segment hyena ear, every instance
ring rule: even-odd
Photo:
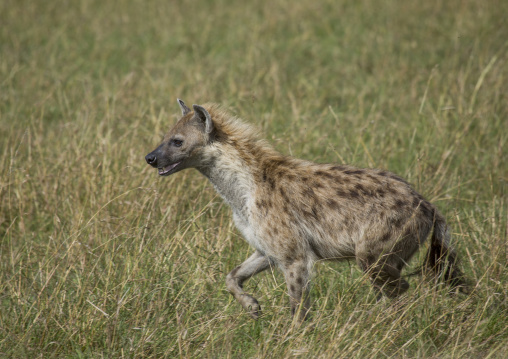
[[[182,116],[184,116],[191,112],[191,111],[185,104],[182,100],[178,99],[177,100],[177,101],[180,107],[182,112]]]
[[[212,132],[213,128],[213,124],[212,119],[210,115],[206,109],[201,106],[193,104],[193,108],[195,113],[195,115],[198,119],[202,121],[205,126],[205,132],[209,134],[210,133]]]

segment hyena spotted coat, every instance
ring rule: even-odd
[[[434,206],[413,189],[405,180],[387,171],[332,164],[319,164],[283,155],[257,136],[253,129],[215,104],[193,105],[193,111],[178,99],[183,116],[167,134],[160,145],[146,157],[147,163],[156,168],[160,176],[167,176],[187,168],[195,168],[208,178],[232,210],[235,224],[249,244],[256,249],[254,254],[228,274],[226,280],[227,288],[254,319],[260,315],[260,305],[256,299],[243,291],[242,284],[247,279],[271,266],[278,266],[284,274],[290,298],[292,314],[298,313],[300,319],[304,319],[309,309],[309,283],[314,263],[319,260],[334,260],[355,259],[360,268],[369,275],[375,290],[389,297],[394,297],[406,291],[410,285],[401,276],[401,271],[432,231],[431,243],[427,256],[426,265],[454,286],[462,285],[461,274],[455,265],[456,255],[449,245],[449,233],[444,219]]]

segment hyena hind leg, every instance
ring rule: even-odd
[[[396,254],[390,254],[385,258],[376,258],[372,255],[360,256],[357,255],[357,262],[360,267],[370,278],[373,286],[378,293],[377,299],[380,300],[382,296],[381,293],[390,298],[395,298],[408,290],[409,284],[405,279],[401,278],[401,270],[404,264],[400,258],[394,258]],[[396,262],[396,264],[389,263],[391,262]]]
[[[290,299],[291,310],[292,316],[298,315],[298,321],[301,322],[308,318],[308,314],[310,310],[310,275],[307,261],[296,261],[283,267],[283,269]]]
[[[226,286],[228,290],[242,306],[251,316],[252,318],[257,319],[261,314],[261,308],[258,301],[253,297],[243,291],[243,282],[255,275],[269,268],[270,264],[268,258],[261,253],[257,251],[240,265],[231,271],[226,278]]]

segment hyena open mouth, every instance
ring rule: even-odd
[[[166,176],[170,174],[171,174],[172,170],[173,170],[182,162],[176,162],[176,163],[163,167],[158,168],[158,174],[162,176]]]

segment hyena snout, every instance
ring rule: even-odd
[[[145,159],[148,164],[154,167],[157,167],[157,160],[158,155],[157,151],[154,151],[146,155]]]

